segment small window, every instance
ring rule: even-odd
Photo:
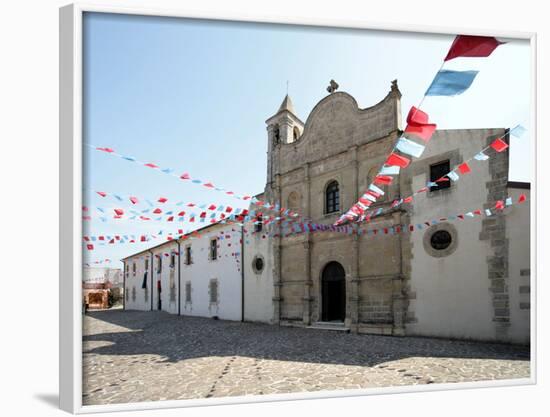
[[[448,231],[444,230],[441,230],[434,232],[430,239],[430,244],[434,250],[442,250],[447,249],[451,245],[452,241],[452,236]]]
[[[176,262],[175,257],[176,259],[176,255],[173,251],[171,254],[170,261],[170,267],[173,268],[175,267]]]
[[[300,132],[298,127],[296,125],[293,129],[293,140],[296,141],[300,136]]]
[[[256,220],[254,226],[254,231],[257,232],[261,232],[263,227],[263,217],[261,213],[256,217]]]
[[[210,282],[209,288],[210,302],[211,304],[215,304],[218,303],[218,283],[217,279],[211,279]]]
[[[448,180],[444,181],[438,182],[436,186],[430,187],[430,192],[437,191],[443,189],[450,188],[451,184],[450,179],[446,176],[450,171],[450,161],[446,160],[430,166],[430,181],[433,182],[442,178],[446,178]]]
[[[273,135],[274,141],[273,139],[273,144],[276,145],[280,143],[280,132],[279,127],[278,125],[274,125],[273,130]]]
[[[136,263],[134,262],[132,266],[132,275],[135,276],[136,274]]]
[[[326,214],[338,212],[340,209],[339,186],[338,181],[332,181],[327,185],[325,199],[325,212]]]
[[[128,263],[125,263],[124,267],[125,269],[125,274],[127,278],[129,274],[129,267]]]
[[[209,254],[210,260],[217,260],[217,239],[212,239],[210,242],[210,247]]]
[[[263,271],[264,267],[264,258],[258,255],[256,256],[255,256],[252,263],[252,267],[255,273],[259,274]]]
[[[149,260],[147,257],[145,260],[145,267],[144,265],[145,272],[148,272],[149,268]]]
[[[187,246],[185,249],[185,263],[186,265],[190,265],[191,263],[191,246]]]
[[[187,303],[191,303],[191,282],[189,281],[187,281],[185,285],[185,302]]]
[[[157,255],[158,259],[157,268],[157,273],[159,273],[160,274],[162,270],[162,257],[161,255]]]

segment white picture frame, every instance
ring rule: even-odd
[[[531,49],[532,78],[531,101],[532,150],[536,155],[536,34],[527,32],[501,31],[397,24],[350,20],[326,20],[295,18],[290,16],[277,18],[258,14],[240,15],[189,12],[184,10],[172,10],[96,5],[80,3],[62,7],[59,12],[60,26],[59,46],[60,50],[60,202],[60,255],[59,316],[60,406],[63,410],[74,413],[88,413],[114,411],[143,410],[225,404],[230,404],[357,396],[380,394],[490,387],[525,385],[536,383],[536,298],[537,279],[536,260],[537,221],[536,210],[537,194],[536,163],[532,165],[531,174],[534,179],[531,188],[531,277],[531,377],[523,379],[446,384],[434,386],[409,386],[356,390],[326,391],[310,393],[268,395],[252,397],[228,397],[203,400],[185,400],[106,405],[82,406],[82,322],[81,318],[82,236],[81,212],[82,200],[82,154],[83,150],[82,131],[82,55],[83,51],[82,40],[83,13],[88,12],[115,13],[139,15],[289,24],[445,34],[457,33],[523,39],[529,41]]]

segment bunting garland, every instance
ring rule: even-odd
[[[445,62],[460,57],[487,57],[502,43],[492,37],[457,35],[454,40],[441,66],[417,107],[412,106],[407,117],[407,125],[403,133],[398,139],[389,156],[375,177],[375,182],[380,175],[386,177],[400,174],[400,168],[406,168],[410,163],[410,159],[405,156],[420,158],[426,146],[410,140],[412,137],[423,141],[427,144],[436,130],[436,124],[430,123],[428,115],[419,108],[427,96],[455,96],[463,93],[470,87],[479,71],[456,71],[443,69]],[[335,225],[339,225],[349,221],[361,221],[368,217],[364,212],[367,207],[376,201],[365,194],[361,198],[368,200],[367,204],[360,201],[356,203],[336,221]],[[469,167],[466,165],[461,168],[468,172]],[[395,152],[399,151],[402,155]]]
[[[489,145],[485,147],[479,152],[472,157],[459,164],[449,172],[434,182],[428,181],[426,185],[405,198],[393,202],[390,209],[393,209],[405,203],[410,203],[419,194],[426,192],[430,187],[437,186],[438,183],[452,180],[450,181],[456,182],[460,179],[460,175],[456,171],[463,175],[467,174],[471,172],[471,168],[469,164],[472,160],[483,161],[490,159],[490,157],[486,153],[490,148],[497,152],[501,152],[508,148],[508,144],[504,140],[506,136],[511,135],[520,138],[525,134],[526,130],[522,125],[515,125],[517,126],[507,132],[502,136],[493,140]],[[380,209],[375,213],[364,213],[363,216],[358,219],[358,221],[365,221],[368,215],[368,220],[372,219],[372,215],[377,216],[385,213],[390,210],[387,210]]]

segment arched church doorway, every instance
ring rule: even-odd
[[[321,285],[322,291],[322,321],[332,321],[343,322],[345,318],[346,291],[345,286],[345,271],[341,264],[337,262],[330,262],[325,267],[322,273],[322,281]]]

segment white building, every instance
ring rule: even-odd
[[[272,308],[273,284],[270,271],[269,242],[268,236],[250,221],[242,226],[235,223],[217,223],[207,226],[179,239],[166,242],[123,259],[125,266],[124,276],[126,292],[125,309],[148,310],[162,310],[171,313],[191,316],[212,317],[229,320],[238,320],[271,322],[273,315]]]

